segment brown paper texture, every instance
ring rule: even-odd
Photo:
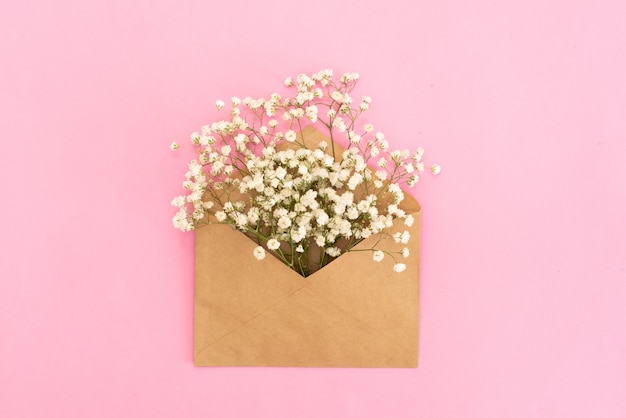
[[[195,235],[194,360],[195,366],[275,366],[298,367],[370,367],[417,368],[418,346],[419,257],[420,205],[407,193],[399,206],[416,219],[411,227],[405,226],[402,220],[396,220],[390,233],[408,230],[412,236],[407,246],[411,256],[401,260],[408,267],[401,274],[393,271],[394,260],[387,255],[381,262],[374,262],[370,251],[346,252],[322,269],[305,278],[269,254],[264,260],[258,261],[251,254],[257,244],[229,225],[210,225],[197,228]],[[372,236],[358,244],[354,249],[370,249],[379,238]],[[397,251],[399,247],[391,240],[382,240],[376,248]]]

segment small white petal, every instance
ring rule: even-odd
[[[273,238],[269,240],[268,239],[267,246],[270,250],[275,250],[279,248],[280,246],[280,245],[279,241]]]
[[[395,272],[403,272],[405,269],[406,271],[406,265],[402,263],[396,263],[393,268]]]
[[[257,246],[253,251],[253,253],[254,257],[258,260],[260,260],[264,259],[266,254],[264,248],[260,246]]]

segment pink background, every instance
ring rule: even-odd
[[[282,0],[237,2],[152,0],[10,1],[0,4],[0,182],[2,226],[0,260],[0,417],[31,417],[622,417],[626,416],[626,33],[624,1],[313,1],[305,3]],[[423,205],[420,367],[406,370],[244,368],[194,368],[192,364],[193,236],[172,229],[170,199],[178,193],[187,160],[168,151],[171,140],[186,142],[189,134],[211,119],[216,98],[269,95],[286,76],[328,68],[361,73],[360,93],[373,96],[370,118],[396,148],[421,145],[444,169],[439,178],[426,177],[414,192]]]

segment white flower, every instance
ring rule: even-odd
[[[359,212],[355,205],[348,208],[348,209],[346,212],[348,219],[353,220],[357,219],[359,216]]]
[[[253,207],[248,210],[247,216],[248,220],[248,221],[251,225],[255,225],[257,222],[259,218],[259,208],[257,207]]]
[[[303,109],[301,108],[295,108],[297,109],[293,109],[289,110],[289,112],[293,118],[298,119],[302,118],[304,115],[305,114]]]
[[[171,205],[175,207],[180,208],[184,206],[185,202],[185,197],[183,196],[178,196],[171,201]]]
[[[348,187],[350,190],[354,190],[358,185],[362,183],[363,177],[362,175],[358,173],[354,173],[350,178],[348,183]]]
[[[317,106],[313,105],[307,107],[305,112],[307,117],[311,122],[315,123],[318,119],[318,110]]]
[[[254,256],[257,260],[261,260],[264,259],[266,255],[264,247],[258,246],[253,250],[253,254]]]
[[[410,233],[406,230],[404,231],[403,231],[400,237],[400,242],[403,244],[407,244],[410,239]]]
[[[292,229],[291,232],[290,237],[294,243],[297,243],[301,241],[305,238],[306,234],[306,230],[307,229],[302,226],[300,226],[300,227],[296,229]]]
[[[343,119],[339,117],[338,117],[333,120],[333,127],[336,127],[339,132],[345,132],[347,128],[347,127]]]
[[[320,209],[321,210],[316,211],[316,218],[315,218],[318,225],[323,226],[327,224],[329,220],[329,216],[328,215],[324,210]]]
[[[194,229],[194,225],[192,220],[188,219],[187,215],[188,215],[187,209],[183,207],[179,209],[179,210],[176,214],[172,219],[174,227],[183,231],[190,231]]]
[[[416,151],[413,157],[414,161],[416,162],[420,162],[422,158],[424,153],[424,149],[420,147],[419,147]]]
[[[292,223],[292,221],[286,216],[282,216],[284,217],[280,217],[277,223],[279,228],[284,229],[286,229],[290,227]]]
[[[382,261],[388,253],[392,259],[407,258],[410,252],[405,245],[411,236],[408,231],[393,233],[388,231],[397,219],[402,219],[407,227],[411,227],[416,220],[399,207],[405,195],[399,185],[414,186],[424,169],[421,147],[411,155],[408,150],[391,151],[383,133],[374,131],[374,125],[356,120],[370,107],[370,96],[352,97],[359,76],[356,72],[335,76],[331,70],[324,70],[310,75],[302,74],[284,79],[285,86],[291,87],[285,98],[276,93],[258,99],[230,97],[232,106],[223,118],[203,125],[199,131],[191,134],[192,148],[197,154],[186,170],[183,188],[188,192],[171,200],[177,212],[172,221],[176,228],[188,232],[201,223],[223,223],[236,227],[263,244],[252,251],[256,259],[263,259],[267,252],[280,251],[281,245],[292,250],[283,256],[287,264],[296,265],[298,259],[307,260],[311,257],[310,250],[321,251],[327,262],[347,251],[347,243],[357,242],[380,233],[392,238],[397,248],[371,249],[373,261]],[[330,132],[323,130],[329,139],[309,151],[299,133],[303,126],[322,121]],[[347,150],[338,153],[335,138],[348,142]],[[225,106],[223,100],[216,100],[215,105],[219,111]],[[407,266],[397,262],[393,270],[402,271]],[[436,175],[442,169],[435,164],[430,170]],[[170,144],[172,150],[180,149],[177,142]]]
[[[238,227],[243,228],[248,225],[248,219],[246,215],[242,213],[239,213],[235,218],[235,223]]]
[[[348,137],[351,144],[359,144],[361,140],[361,136],[357,134],[353,131],[351,131],[348,133]]]
[[[431,171],[434,175],[438,175],[441,171],[441,167],[439,165],[435,164],[436,165],[432,165],[431,170]]]
[[[241,133],[236,136],[235,136],[234,140],[237,145],[245,145],[245,144],[248,139],[248,138],[245,134]]]
[[[290,130],[285,133],[285,140],[289,142],[294,142],[296,139],[296,135],[295,131],[291,130]]]
[[[405,269],[406,271],[406,265],[403,263],[396,263],[393,268],[394,271],[399,273],[404,271]]]
[[[383,181],[387,180],[388,175],[387,171],[383,170],[377,170],[375,174],[377,178],[381,181]]]
[[[335,101],[339,103],[341,103],[343,102],[344,94],[337,90],[331,92],[331,98]]]
[[[316,200],[315,200],[318,194],[316,191],[312,190],[308,190],[305,194],[301,196],[300,201],[304,206],[307,206],[313,209],[316,209],[317,204]]]
[[[274,238],[271,239],[267,241],[267,245],[268,249],[273,250],[277,250],[280,246],[280,242]]]
[[[283,180],[285,177],[287,173],[287,172],[283,167],[279,166],[275,171],[275,174],[278,179]]]

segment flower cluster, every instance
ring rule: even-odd
[[[382,132],[375,132],[371,124],[357,126],[358,117],[368,109],[372,99],[366,96],[356,103],[351,95],[359,77],[356,73],[346,73],[337,79],[331,70],[324,70],[309,76],[301,73],[295,80],[287,78],[284,85],[295,92],[284,97],[275,92],[268,99],[232,98],[228,118],[203,126],[201,132],[194,132],[190,137],[198,157],[190,162],[183,186],[187,194],[173,199],[172,205],[179,209],[173,220],[174,226],[184,231],[191,231],[198,225],[208,223],[230,224],[258,243],[252,254],[261,261],[268,251],[305,277],[345,252],[353,251],[356,244],[370,236],[392,239],[398,244],[398,252],[379,250],[376,243],[371,249],[373,260],[379,262],[387,255],[395,259],[394,270],[400,273],[407,267],[397,259],[410,256],[406,245],[411,237],[408,231],[392,234],[387,231],[398,218],[410,227],[415,220],[400,207],[405,196],[400,185],[412,187],[424,170],[421,148],[412,153],[408,151],[389,151],[389,145]],[[215,105],[220,112],[227,105],[219,99]],[[326,135],[326,140],[318,140],[321,129]],[[172,151],[181,148],[176,142],[171,144]],[[440,168],[434,165],[431,172],[438,173]]]

